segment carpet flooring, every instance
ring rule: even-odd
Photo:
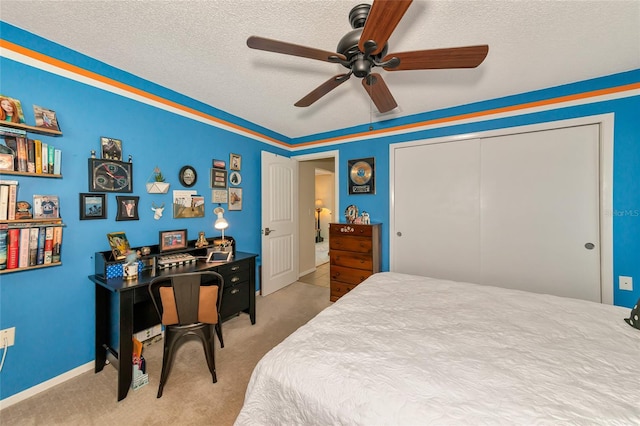
[[[55,425],[113,425],[134,424],[138,426],[157,425],[232,425],[242,406],[247,385],[254,367],[264,354],[329,305],[329,287],[297,282],[266,297],[256,296],[256,325],[251,325],[248,315],[242,314],[223,323],[224,349],[216,348],[215,353],[218,382],[214,384],[207,367],[202,346],[198,341],[188,341],[177,351],[175,363],[164,389],[162,398],[156,398],[159,375],[162,363],[162,340],[157,341],[145,346],[143,353],[146,360],[150,383],[136,390],[130,390],[127,398],[117,403],[116,392],[116,370],[107,365],[101,373],[87,372],[23,401],[17,403],[0,411],[0,424],[16,426]]]

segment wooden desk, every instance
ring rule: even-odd
[[[118,370],[118,385],[117,396],[119,401],[125,398],[131,385],[132,373],[133,334],[158,324],[159,320],[148,293],[148,285],[154,277],[149,271],[143,271],[137,280],[126,281],[121,278],[105,279],[96,275],[88,276],[95,285],[95,307],[96,311],[95,328],[95,374],[103,370],[107,360]],[[187,265],[160,270],[156,275],[212,270],[221,274],[224,279],[224,288],[220,313],[223,321],[242,312],[249,314],[251,323],[255,325],[255,264],[256,254],[237,252],[233,260],[223,264],[209,264],[201,260]]]

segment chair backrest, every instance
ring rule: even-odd
[[[165,325],[187,325],[197,323],[217,324],[219,318],[218,314],[223,292],[224,280],[221,275],[213,271],[203,271],[199,272],[165,275],[153,279],[148,288],[152,300],[161,322]]]

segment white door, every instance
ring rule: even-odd
[[[482,195],[480,261],[482,268],[481,283],[525,290],[535,288],[537,292],[601,302],[600,267],[598,158],[599,154],[599,125],[583,126],[487,138],[481,141],[481,187]]]
[[[486,284],[597,301],[601,301],[599,222],[599,125],[591,125],[480,139],[414,146],[396,150],[394,164],[394,209],[392,270],[442,278]]]
[[[296,281],[298,274],[298,237],[297,230],[298,226],[297,213],[298,206],[297,161],[263,151],[262,156],[262,271],[261,293],[263,296],[274,292]]]

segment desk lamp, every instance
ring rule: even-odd
[[[213,212],[217,215],[217,218],[214,223],[214,228],[222,231],[222,245],[224,246],[226,242],[224,238],[224,231],[229,225],[228,221],[223,217],[224,209],[221,207],[216,207]]]

